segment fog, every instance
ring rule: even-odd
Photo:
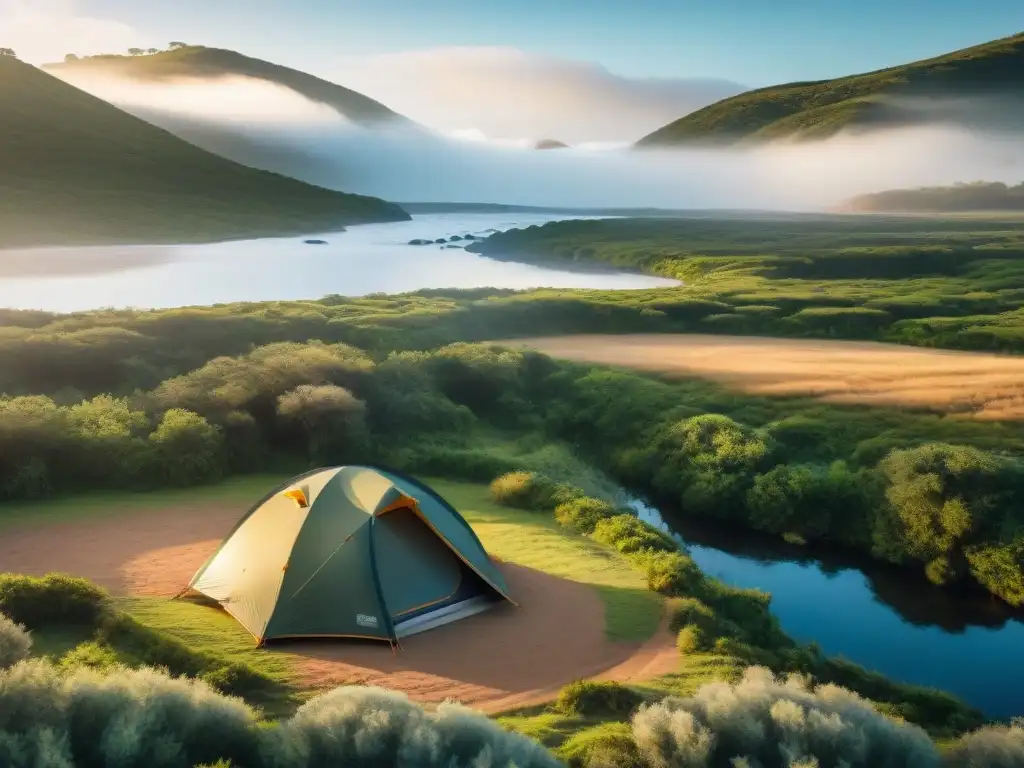
[[[243,162],[294,175],[312,183],[398,201],[460,201],[545,206],[706,208],[747,208],[814,211],[827,209],[851,196],[884,189],[937,185],[976,180],[1019,182],[1024,175],[1024,145],[1018,136],[982,135],[947,127],[906,128],[868,136],[841,136],[825,142],[774,145],[745,150],[633,150],[628,145],[590,141],[569,149],[533,151],[529,137],[493,139],[476,126],[447,134],[425,129],[366,129],[355,126],[325,105],[311,102],[289,89],[246,78],[141,84],[109,79],[78,79],[68,81],[200,145]]]

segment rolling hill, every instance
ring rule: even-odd
[[[1019,129],[1024,111],[1024,34],[1019,34],[933,58],[872,72],[830,80],[786,84],[749,91],[720,101],[685,116],[642,138],[635,146],[648,148],[688,145],[725,145],[763,142],[782,139],[811,140],[828,138],[844,130],[867,132],[888,128],[940,123],[986,130]]]
[[[1024,212],[1024,183],[1014,186],[1009,186],[1000,182],[973,182],[948,186],[889,190],[857,196],[843,203],[836,210],[840,212],[865,213],[949,213]]]
[[[0,57],[0,145],[5,149],[0,168],[0,247],[53,244],[201,241],[325,231],[360,222],[406,220],[409,215],[398,206],[376,198],[347,194],[306,184],[290,178],[240,165],[194,146],[32,66],[9,57]]]
[[[180,79],[212,79],[232,76],[249,77],[286,87],[313,101],[327,105],[352,122],[369,126],[389,123],[412,124],[408,119],[367,96],[306,73],[243,55],[234,51],[200,46],[190,46],[148,55],[137,56],[103,55],[87,57],[44,66],[45,70],[62,78],[100,74],[145,82],[165,82]]]

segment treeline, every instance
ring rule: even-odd
[[[857,196],[842,204],[841,209],[856,212],[929,213],[1024,211],[1024,182],[1013,187],[1001,182],[976,181],[969,183],[960,183],[949,186],[889,190]]]
[[[662,383],[635,375],[561,364],[540,355],[467,344],[452,345],[430,352],[394,352],[378,360],[349,345],[281,342],[235,357],[220,357],[148,390],[121,397],[100,396],[68,405],[40,395],[0,399],[0,498],[11,500],[85,488],[191,484],[280,462],[280,457],[313,464],[381,460],[487,480],[509,467],[474,449],[474,435],[484,427],[568,442],[619,480],[671,502],[688,514],[740,523],[756,529],[836,545],[923,570],[933,582],[947,585],[976,583],[1015,606],[1024,603],[1024,443],[1014,426],[954,421],[881,409],[869,410],[729,395],[709,383]]]

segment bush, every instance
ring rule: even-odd
[[[776,680],[768,669],[750,667],[737,684],[713,683],[703,686],[690,699],[671,697],[651,706],[642,707],[633,719],[633,734],[643,758],[651,765],[727,768],[743,765],[770,768],[794,768],[798,766],[848,766],[852,768],[918,767],[926,768],[940,764],[936,748],[925,732],[915,726],[896,723],[875,711],[867,701],[837,686],[821,686],[814,690],[802,679]]]
[[[641,765],[640,756],[630,726],[626,723],[610,722],[574,733],[558,750],[557,754],[572,768],[624,768]]]
[[[647,583],[650,589],[665,595],[676,596],[687,594],[697,589],[704,582],[704,575],[690,557],[679,551],[670,552],[658,551],[648,551],[634,557],[644,570]]]
[[[707,650],[707,639],[703,630],[697,625],[690,624],[682,627],[677,633],[676,646],[680,653],[687,654]]]
[[[62,574],[47,574],[44,578],[10,574],[0,574],[0,611],[31,630],[54,624],[96,626],[111,609],[109,596],[105,591],[86,580]]]
[[[555,509],[555,517],[560,524],[586,534],[592,534],[597,526],[601,521],[616,516],[616,510],[612,505],[598,499],[583,497],[558,505]]]
[[[496,502],[507,506],[530,510],[551,511],[558,506],[582,495],[577,489],[557,484],[544,475],[532,472],[519,471],[505,474],[492,481],[490,488],[492,499]]]
[[[592,534],[596,540],[614,547],[621,552],[629,554],[647,550],[670,552],[678,551],[678,545],[672,537],[654,528],[631,514],[621,514],[598,521]]]
[[[1024,719],[1019,719],[1009,726],[989,726],[965,735],[955,742],[944,756],[943,765],[953,768],[1017,768],[1024,764]]]
[[[270,734],[278,752],[279,764],[287,764],[288,755],[301,755],[300,766],[343,765],[354,768],[400,765],[445,768],[452,766],[478,766],[482,768],[496,768],[513,765],[517,768],[556,768],[558,761],[539,744],[527,738],[507,732],[486,718],[457,705],[443,704],[430,714],[401,694],[376,688],[350,686],[338,688],[303,705],[292,718]]]
[[[561,689],[554,705],[555,709],[564,714],[568,715],[622,719],[629,717],[643,702],[643,698],[633,690],[618,683],[581,680],[569,684]]]
[[[31,637],[22,625],[16,623],[0,612],[0,669],[10,667],[28,657],[32,642]]]

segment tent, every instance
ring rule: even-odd
[[[390,642],[475,614],[505,600],[512,602],[503,577],[464,518],[442,498],[420,482],[398,472],[366,466],[345,466],[311,471],[274,490],[243,516],[213,555],[201,567],[181,594],[198,593],[216,601],[262,644],[270,639],[324,637],[377,639]]]

